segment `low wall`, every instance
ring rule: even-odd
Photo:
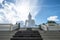
[[[11,30],[10,28],[11,31],[17,29],[18,27],[18,25],[15,25],[11,26]]]
[[[60,25],[51,26],[41,25],[41,28],[45,31],[60,31]]]
[[[17,25],[7,24],[0,24],[0,31],[11,31],[16,29],[17,27],[18,29]]]
[[[55,31],[59,31],[60,30],[60,26],[50,26],[49,25],[48,30],[53,31],[51,30]]]
[[[41,25],[41,29],[44,29],[42,30],[47,31],[47,26],[45,25]]]

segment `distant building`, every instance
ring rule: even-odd
[[[60,25],[54,22],[50,23],[52,22],[50,22],[46,24],[45,25],[41,24],[41,28],[46,31],[60,31]]]
[[[25,21],[25,27],[30,28],[35,26],[35,22],[32,18],[31,14],[29,12],[28,18],[29,19]]]

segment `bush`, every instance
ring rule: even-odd
[[[27,28],[27,30],[32,30],[32,28]]]

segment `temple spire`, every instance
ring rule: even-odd
[[[28,19],[30,20],[32,16],[31,15],[29,11]]]

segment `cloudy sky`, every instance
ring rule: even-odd
[[[59,15],[60,11],[60,0],[0,0],[0,23],[10,23],[14,24],[18,21],[24,21],[24,23],[27,18],[28,20],[28,17],[27,17],[30,12],[31,14],[33,19],[35,20],[36,24],[46,23],[48,20],[57,21],[55,22],[60,22],[60,16],[59,18],[60,14]]]

